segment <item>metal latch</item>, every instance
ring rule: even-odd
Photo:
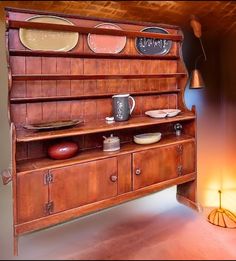
[[[53,174],[49,172],[47,172],[44,176],[44,184],[47,185],[53,182]]]
[[[182,145],[178,145],[177,148],[177,153],[180,155],[184,154],[183,153],[183,145],[181,144]]]
[[[52,214],[54,209],[54,205],[53,201],[51,201],[45,204],[45,214],[48,215]]]
[[[183,173],[183,169],[182,165],[179,165],[177,168],[177,172],[178,176],[181,176]]]

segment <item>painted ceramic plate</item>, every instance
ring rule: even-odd
[[[172,45],[172,41],[170,40],[160,39],[148,38],[142,37],[138,37],[137,36],[135,45],[137,50],[140,54],[151,55],[163,55],[167,54],[170,50]],[[165,29],[157,27],[149,27],[142,30],[141,29],[142,32],[159,33],[164,34],[168,34],[168,30],[167,32]]]
[[[147,133],[136,135],[134,137],[134,142],[138,144],[149,144],[157,142],[161,139],[161,133],[159,132],[155,133]]]
[[[126,44],[126,36],[122,36],[104,35],[88,34],[87,42],[88,42],[89,47],[93,52],[98,53],[109,53],[113,54],[120,53],[124,48]],[[119,26],[114,24],[108,23],[103,23],[96,26],[94,27],[99,28],[101,28],[118,30],[122,30]]]
[[[72,127],[78,125],[78,124],[84,122],[81,120],[66,120],[62,121],[57,121],[42,123],[27,125],[26,125],[23,127],[29,130],[49,130],[63,128],[68,127]]]
[[[52,51],[68,51],[74,48],[78,44],[79,34],[76,32],[57,31],[47,30],[40,30],[20,28],[19,31],[19,36],[21,41],[24,46],[31,50]],[[67,25],[74,25],[73,23],[66,19],[60,17],[44,15],[36,16],[27,19],[26,21],[32,22],[49,23]]]
[[[161,110],[154,110],[146,111],[145,114],[149,116],[154,118],[158,118],[173,117],[177,115],[182,111],[178,109],[163,109]]]

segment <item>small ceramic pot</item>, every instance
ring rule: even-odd
[[[59,142],[50,146],[49,145],[48,151],[48,155],[53,159],[67,159],[74,156],[78,152],[79,148],[78,144],[74,142],[66,141],[61,141],[63,142]]]
[[[115,151],[120,149],[120,141],[119,137],[112,136],[114,135],[112,134],[111,133],[110,137],[106,138],[108,137],[103,136],[104,139],[103,144],[103,151]]]

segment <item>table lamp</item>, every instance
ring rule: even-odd
[[[208,216],[208,220],[211,224],[222,227],[227,228],[236,228],[236,216],[230,211],[224,208],[222,208],[221,195],[222,194],[221,190],[218,191],[219,195],[219,207],[211,211]]]

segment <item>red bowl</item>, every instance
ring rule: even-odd
[[[64,141],[49,146],[48,151],[48,155],[53,159],[67,159],[74,156],[78,152],[79,148],[78,144],[74,142]]]

